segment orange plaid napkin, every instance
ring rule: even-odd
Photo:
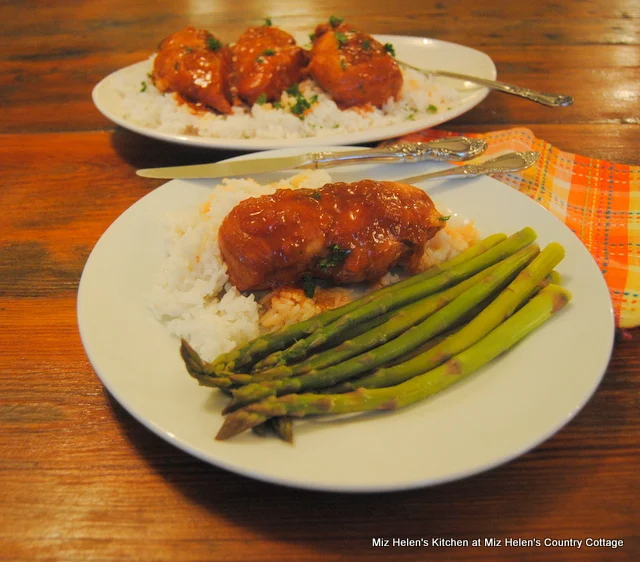
[[[530,129],[516,128],[482,134],[468,134],[488,141],[488,148],[481,158],[510,151],[535,150],[542,154],[536,166],[519,173],[494,175],[495,178],[521,191],[542,205],[565,223],[582,241],[594,257],[604,276],[610,290],[618,328],[630,328],[640,325],[640,166],[623,165],[581,156],[562,151],[535,137]],[[406,141],[417,141],[461,134],[440,130],[428,129],[402,137]]]

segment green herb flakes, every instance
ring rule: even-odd
[[[432,113],[436,113],[438,110],[436,106],[432,104],[430,104],[426,109],[427,112]]]
[[[337,244],[334,244],[329,247],[329,254],[318,262],[318,266],[323,270],[327,270],[334,267],[341,265],[345,260],[350,253],[350,249],[344,249],[340,248]]]
[[[303,291],[306,297],[311,298],[314,296],[316,287],[316,281],[309,273],[304,273],[302,280],[302,285]]]
[[[291,111],[294,115],[301,116],[305,111],[311,107],[310,102],[303,96],[297,97],[295,103],[291,107]]]
[[[312,105],[318,101],[318,96],[315,95],[308,99],[300,92],[298,83],[295,83],[285,90],[288,95],[294,98],[294,102],[289,108],[290,112],[302,119],[305,111],[309,109]]]
[[[265,93],[261,93],[256,100],[256,102],[255,103],[259,105],[264,105],[267,101],[267,97]]]
[[[276,54],[275,50],[271,48],[267,48],[269,49],[265,49],[261,54],[265,56],[272,56]]]
[[[217,51],[222,48],[222,43],[217,39],[214,37],[209,37],[207,40],[207,47],[212,51]]]
[[[393,57],[397,56],[396,55],[395,50],[392,44],[390,43],[385,43],[384,46],[384,50],[388,53]]]
[[[272,21],[270,17],[266,17],[268,18],[265,18],[264,26],[268,27],[272,26]]]
[[[339,26],[344,20],[344,18],[340,18],[333,15],[329,17],[329,22],[331,26],[331,27],[335,28]]]
[[[437,219],[439,220],[443,222],[444,222],[448,221],[451,217],[451,215],[447,215],[449,216],[441,216]]]
[[[145,92],[147,89],[147,83],[146,81],[142,81],[141,83],[140,92]]]
[[[296,96],[301,95],[299,88],[299,85],[296,83],[294,83],[285,90],[288,95],[292,96]]]
[[[343,46],[347,44],[348,40],[347,36],[344,33],[340,32],[335,32],[335,36],[338,43],[338,48],[342,48]]]
[[[365,39],[362,43],[361,45],[363,50],[367,51],[371,49],[371,43],[369,40]]]

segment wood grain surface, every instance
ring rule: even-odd
[[[0,559],[15,561],[294,560],[640,560],[640,331],[619,333],[605,379],[585,408],[567,426],[537,448],[506,465],[466,480],[418,491],[373,495],[325,494],[289,489],[249,480],[198,461],[161,440],[135,421],[102,387],[85,354],[76,325],[76,292],[84,263],[102,232],[129,206],[163,182],[136,177],[135,168],[219,160],[237,153],[171,146],[114,127],[92,105],[91,89],[106,74],[148,56],[160,39],[187,24],[208,28],[227,41],[268,16],[279,26],[294,31],[308,31],[332,14],[343,16],[367,32],[424,36],[465,44],[488,53],[496,63],[500,79],[541,90],[572,94],[577,102],[569,108],[552,109],[493,92],[479,106],[440,128],[461,131],[487,131],[522,125],[561,149],[623,163],[640,165],[640,4],[635,0],[584,0],[513,2],[507,0],[387,1],[215,0],[25,2],[16,0],[0,3],[0,27],[4,41],[0,71],[0,157],[3,172],[0,205]],[[373,548],[372,538],[600,538],[624,540],[622,548],[481,547]]]

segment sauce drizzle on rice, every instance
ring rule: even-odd
[[[228,280],[225,265],[220,254],[217,238],[218,229],[225,216],[243,199],[274,193],[277,189],[316,188],[332,181],[326,171],[305,171],[288,179],[262,186],[252,179],[227,179],[211,190],[209,198],[198,206],[173,215],[167,219],[166,240],[167,257],[154,278],[148,296],[149,305],[158,320],[175,336],[187,339],[204,360],[211,360],[240,343],[258,336],[261,332],[274,330],[286,324],[306,319],[323,309],[337,307],[356,295],[347,288],[317,289],[313,299],[308,298],[301,289],[281,288],[275,293],[264,295],[258,300],[254,294],[241,294]],[[479,236],[472,221],[456,215],[447,209],[439,208],[440,212],[451,217],[441,231],[427,243],[418,269],[422,270],[453,257],[478,240]],[[398,274],[392,271],[375,283],[386,284],[399,280]]]

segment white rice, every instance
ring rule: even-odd
[[[403,70],[404,84],[398,100],[391,99],[380,109],[363,110],[355,109],[341,110],[311,78],[300,83],[299,90],[308,100],[317,94],[317,100],[301,119],[288,110],[294,100],[286,92],[282,94],[280,101],[282,108],[276,108],[272,103],[255,104],[250,108],[235,107],[233,115],[221,115],[211,112],[196,112],[186,104],[177,102],[174,94],[163,94],[154,86],[150,77],[155,54],[143,64],[125,68],[114,75],[113,84],[118,101],[116,112],[123,119],[134,124],[168,134],[185,134],[203,137],[237,139],[290,139],[349,133],[383,127],[421,118],[439,112],[448,110],[460,100],[456,90],[440,83],[435,78],[410,69]]]
[[[162,266],[155,276],[148,296],[150,309],[171,334],[187,340],[204,359],[210,361],[238,344],[258,336],[261,332],[260,304],[252,294],[242,295],[228,280],[225,265],[221,257],[217,239],[219,226],[231,209],[243,199],[273,193],[276,189],[305,187],[317,188],[332,180],[326,171],[305,171],[288,179],[263,186],[250,179],[226,179],[212,190],[208,199],[195,208],[167,217],[166,242],[167,256]],[[473,222],[453,214],[445,227],[427,245],[421,264],[422,269],[455,256],[479,238]],[[279,298],[277,314],[280,324],[304,319],[302,309],[308,310],[307,317],[317,312],[317,307],[303,297],[293,299],[291,318],[286,317],[287,300]],[[273,314],[264,316],[266,325],[272,330],[278,327]],[[391,273],[381,280],[381,285],[399,280],[397,274]],[[440,207],[441,214],[452,214],[449,210]]]

